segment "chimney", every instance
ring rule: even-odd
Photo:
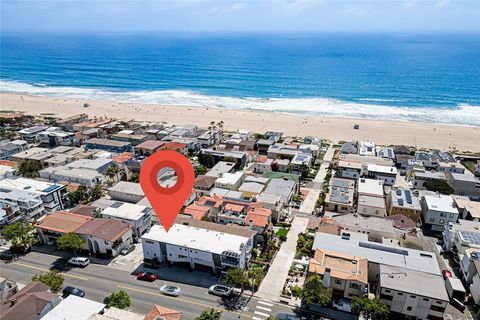
[[[252,230],[253,230],[254,226],[253,221],[251,218],[249,221],[249,229]]]
[[[323,277],[323,286],[327,288],[331,287],[330,286],[330,282],[331,278],[330,273],[331,272],[330,268],[325,268],[325,271]]]

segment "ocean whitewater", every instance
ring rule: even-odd
[[[57,97],[168,105],[197,106],[212,108],[255,110],[293,114],[452,124],[472,126],[480,126],[480,54],[477,34],[405,34],[401,33],[359,34],[326,33],[322,34],[196,34],[167,33],[108,34],[0,33],[0,92]],[[9,106],[0,105],[3,110]]]
[[[81,99],[124,102],[133,104],[139,103],[163,105],[250,110],[277,112],[299,115],[312,115],[343,118],[356,118],[376,120],[391,120],[436,123],[475,126],[480,126],[480,106],[463,105],[461,104],[455,107],[405,107],[388,105],[388,101],[364,99],[366,103],[351,102],[328,98],[283,98],[231,97],[213,96],[182,90],[130,91],[126,91],[64,87],[51,87],[44,85],[32,85],[16,82],[0,81],[0,92],[5,93],[23,94],[59,98]],[[0,100],[0,109],[8,109],[8,106],[3,106]]]

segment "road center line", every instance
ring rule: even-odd
[[[247,318],[252,318],[252,316],[246,314],[238,313],[240,312],[229,311],[222,308],[217,307],[201,303],[178,297],[173,297],[167,296],[162,294],[144,290],[138,289],[132,287],[120,285],[117,285],[117,287],[137,292],[161,297],[178,301],[180,301],[204,307],[214,308],[215,309],[224,312],[238,315]]]
[[[12,264],[21,266],[32,269],[37,270],[44,272],[48,272],[52,270],[50,270],[38,267],[23,263],[17,262],[13,262]],[[84,277],[74,275],[66,273],[61,273],[63,276],[68,277],[79,279],[83,280],[88,281],[88,279]]]

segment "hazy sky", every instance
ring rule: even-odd
[[[188,1],[106,0],[102,1],[88,0],[71,1],[67,0],[0,0],[2,31],[177,31],[370,31],[390,31],[394,30],[417,31],[480,31],[480,1],[442,0],[384,0],[372,1],[286,0],[218,1],[196,0]]]

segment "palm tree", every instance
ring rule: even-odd
[[[119,168],[117,164],[115,163],[113,163],[107,170],[106,172],[107,176],[108,176],[113,179],[113,177],[117,178],[116,180],[118,181],[118,177],[117,176],[119,172]]]

